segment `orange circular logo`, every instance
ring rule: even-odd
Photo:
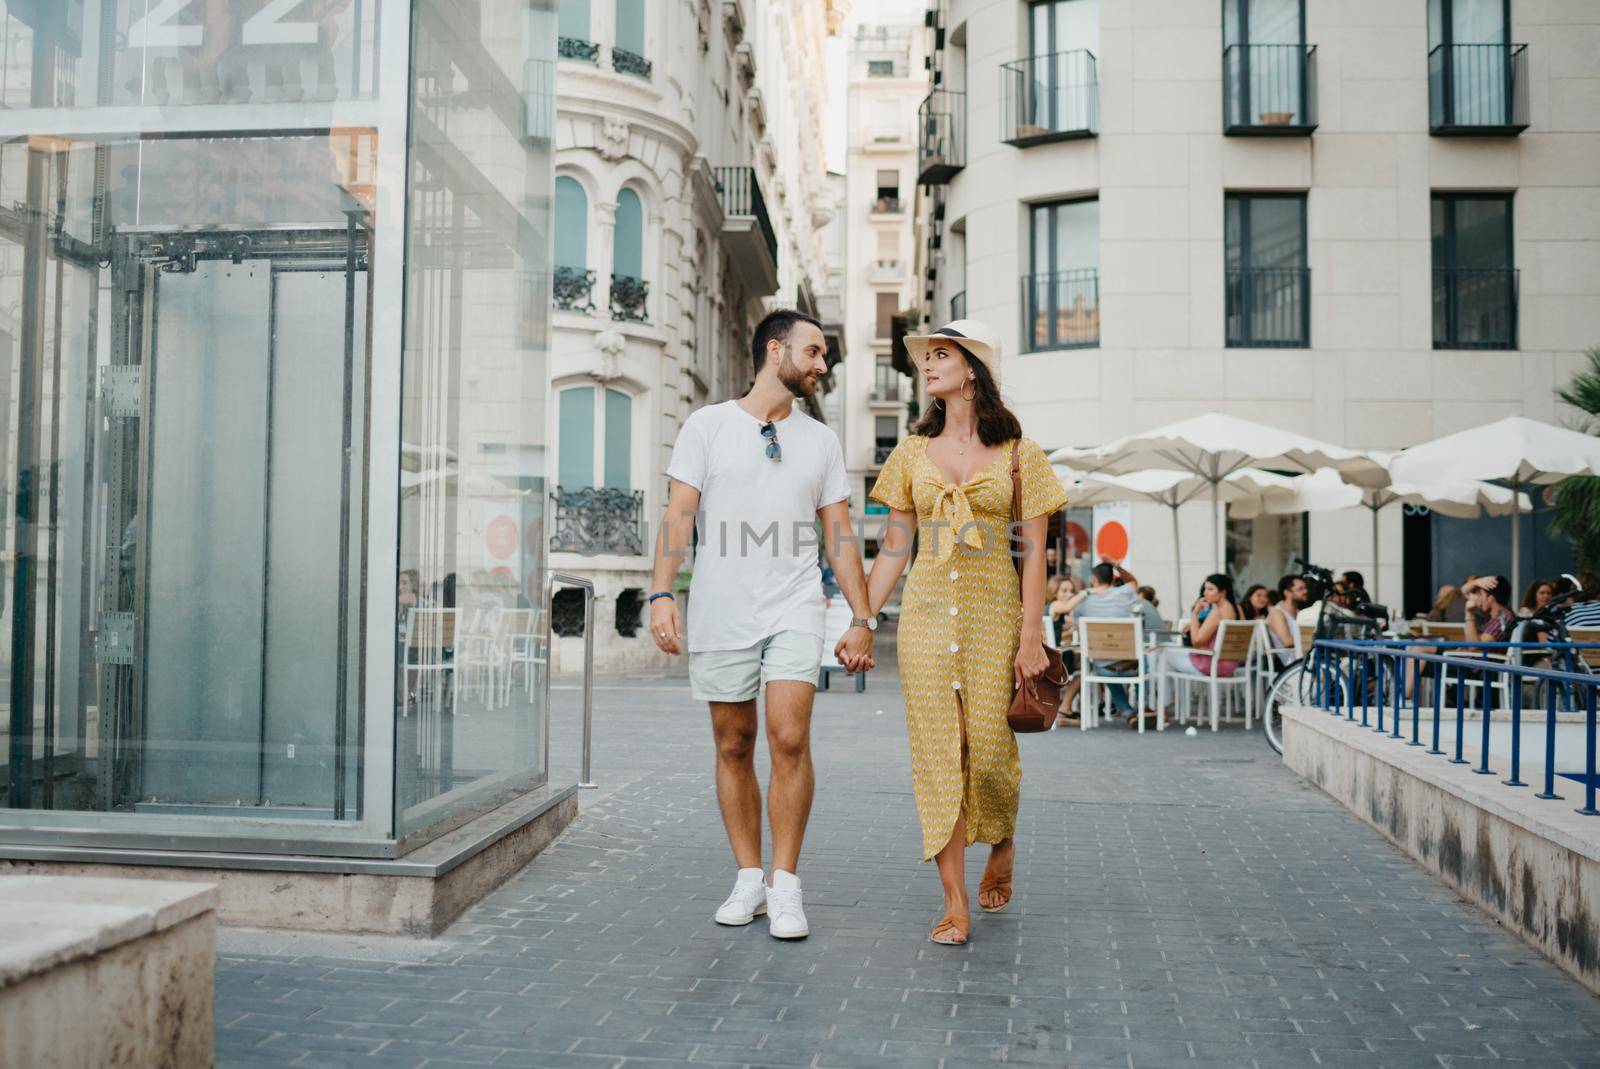
[[[489,524],[485,532],[485,541],[488,552],[497,559],[509,559],[517,549],[519,542],[519,531],[517,523],[508,516],[502,515],[494,518]]]
[[[1101,525],[1097,530],[1095,545],[1097,556],[1103,560],[1119,563],[1126,558],[1129,547],[1129,538],[1127,530],[1120,522],[1110,521]]]

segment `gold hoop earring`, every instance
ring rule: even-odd
[[[964,401],[972,401],[975,397],[976,390],[975,387],[975,381],[972,379],[968,379],[966,385],[972,385],[972,394],[970,395],[963,391],[961,395]]]

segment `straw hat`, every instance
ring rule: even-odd
[[[998,387],[1000,380],[1000,347],[997,333],[981,320],[961,319],[946,324],[927,335],[907,335],[903,340],[911,361],[916,362],[931,348],[952,342],[985,365]]]

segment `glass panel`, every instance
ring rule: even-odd
[[[1454,44],[1500,44],[1507,42],[1505,18],[1505,0],[1451,0],[1451,30]]]
[[[1099,236],[1098,199],[1090,199],[1065,203],[1055,206],[1055,218],[1057,237],[1055,248],[1055,260],[1051,269],[1058,272],[1088,269],[1097,269]]]
[[[645,55],[645,0],[617,0],[616,7],[617,24],[615,41],[617,47],[640,56]]]
[[[1502,268],[1511,266],[1511,249],[1509,245],[1509,201],[1504,198],[1463,197],[1452,200],[1455,218],[1455,268]]]
[[[5,36],[6,62],[0,65],[0,106],[11,108],[80,108],[96,106],[272,105],[369,99],[377,95],[378,4],[225,2],[205,0],[0,0],[0,32]]]
[[[418,573],[419,603],[400,614],[401,668],[397,689],[395,774],[399,833],[443,830],[543,779],[545,516],[548,498],[544,421],[547,403],[549,266],[553,188],[549,142],[524,136],[528,105],[519,89],[528,63],[554,62],[553,0],[505,0],[480,17],[463,18],[460,0],[413,0],[413,85],[401,435],[420,479],[415,493],[403,499],[399,537],[400,568]]]
[[[581,185],[574,178],[563,176],[555,179],[555,215],[554,222],[555,262],[557,266],[575,268],[581,270],[587,268],[587,199]]]
[[[119,815],[108,827],[245,836],[266,819],[323,822],[291,832],[254,830],[279,842],[351,836],[335,823],[362,820],[361,684],[365,388],[370,375],[367,312],[377,136],[354,126],[329,135],[89,141],[39,136],[0,148],[0,254],[0,300],[22,311],[19,332],[0,335],[0,468],[6,485],[5,546],[16,563],[3,628],[5,804],[16,809],[94,810]]]
[[[643,279],[642,261],[643,257],[643,213],[638,195],[632,189],[624,189],[619,193],[615,219],[613,273],[635,279]]]
[[[591,487],[594,483],[594,467],[593,460],[595,425],[594,392],[593,387],[579,387],[562,391],[559,396],[559,437],[558,486],[572,488]]]
[[[604,431],[605,483],[606,488],[626,490],[631,489],[631,459],[632,399],[622,392],[608,389],[606,393],[606,405]]]
[[[559,23],[558,30],[559,36],[588,42],[591,36],[590,5],[589,0],[559,0]]]

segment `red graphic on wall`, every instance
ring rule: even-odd
[[[1070,543],[1072,557],[1082,557],[1087,553],[1090,543],[1090,537],[1088,532],[1080,523],[1068,521],[1065,525],[1066,536]]]
[[[1096,547],[1096,555],[1103,560],[1119,563],[1126,559],[1129,549],[1129,536],[1127,530],[1120,522],[1109,521],[1102,524],[1097,531]]]
[[[517,523],[508,516],[500,515],[491,520],[485,531],[485,543],[489,553],[495,558],[504,560],[510,558],[516,551],[519,545],[520,535]]]

